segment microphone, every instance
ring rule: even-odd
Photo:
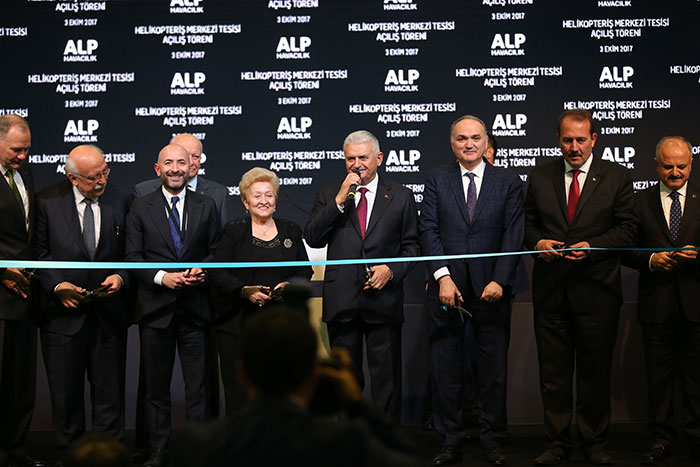
[[[349,190],[347,197],[350,198],[354,199],[356,196],[357,188],[358,188],[356,184],[352,184],[349,189]],[[359,176],[360,176],[360,170],[356,169],[352,171]]]

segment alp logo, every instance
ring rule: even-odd
[[[97,62],[97,56],[94,52],[99,46],[97,39],[88,39],[84,41],[83,39],[76,39],[78,40],[69,39],[66,43],[63,54],[63,62]]]
[[[204,13],[204,7],[199,5],[204,2],[202,0],[170,0],[170,14],[195,14]]]
[[[205,95],[205,89],[201,86],[206,80],[206,75],[202,72],[192,72],[194,73],[186,72],[182,73],[180,72],[175,72],[171,81],[170,90],[171,95]]]
[[[630,78],[634,75],[634,68],[631,66],[625,66],[619,67],[615,66],[611,67],[605,66],[602,70],[599,79],[599,88],[604,89],[633,89],[633,83]]]
[[[276,59],[309,59],[311,54],[307,50],[312,44],[311,38],[307,36],[302,36],[298,37],[294,36],[287,37],[283,36],[279,39],[276,51]]]
[[[526,136],[526,131],[523,127],[528,120],[527,116],[524,114],[496,114],[492,127],[494,136]]]
[[[497,32],[493,38],[491,46],[491,56],[525,56],[525,49],[521,47],[526,41],[526,36],[522,33],[514,33],[511,37],[510,33],[501,34]]]
[[[416,163],[421,157],[420,151],[414,149],[406,150],[400,149],[402,150],[390,150],[386,159],[385,172],[420,172],[420,166]]]
[[[635,157],[636,152],[634,147],[605,147],[602,154],[601,159],[617,163],[629,169],[634,169],[634,162],[631,160]]]
[[[406,70],[400,69],[396,70],[390,69],[387,73],[384,84],[384,92],[418,92],[418,84],[414,84],[420,76],[420,72],[415,69],[410,69]]]
[[[384,0],[383,5],[383,10],[387,11],[394,10],[404,10],[402,11],[411,10],[417,10],[419,5],[413,1],[415,0]]]
[[[312,117],[304,116],[302,117],[282,117],[278,125],[277,132],[277,139],[311,139],[311,132],[307,130],[313,125]]]
[[[99,127],[99,120],[91,119],[85,120],[79,119],[77,120],[68,120],[64,132],[64,142],[70,142],[93,143],[97,142],[97,135],[94,134]]]

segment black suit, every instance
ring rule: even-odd
[[[216,337],[220,360],[220,365],[225,397],[226,413],[229,414],[238,409],[245,399],[245,395],[239,385],[234,364],[239,356],[238,343],[242,324],[249,315],[258,311],[258,307],[240,297],[242,286],[259,284],[253,282],[255,268],[236,268],[234,269],[215,269],[211,271],[211,282],[217,298],[217,316],[215,320],[218,324]],[[220,242],[213,257],[215,262],[238,262],[259,261],[252,247],[253,237],[250,217],[230,222],[226,225]],[[294,222],[283,219],[275,219],[279,238],[282,244],[280,261],[308,261],[300,226]],[[308,266],[275,268],[274,272],[279,274],[272,286],[295,277],[301,277],[308,280],[313,274],[313,269]]]
[[[176,346],[179,350],[186,390],[186,414],[188,419],[204,419],[207,411],[205,372],[205,354],[206,336],[203,327],[211,317],[206,288],[201,286],[173,290],[153,282],[159,270],[139,268],[132,273],[138,279],[136,320],[140,326],[141,346],[147,384],[145,400],[151,447],[162,449],[166,448],[170,434],[170,386]],[[199,262],[211,260],[219,235],[218,217],[214,201],[209,197],[190,191],[186,193],[182,223],[182,251],[178,258],[168,224],[165,197],[160,189],[134,201],[127,217],[126,261],[139,262]]]
[[[204,425],[191,425],[184,427],[176,435],[176,451],[173,457],[175,467],[196,466],[206,467],[231,466],[291,466],[302,465],[310,467],[331,466],[335,467],[376,466],[416,466],[421,464],[407,453],[407,443],[393,425],[386,422],[370,408],[359,403],[354,406],[348,420],[316,417],[290,400],[280,398],[264,397],[250,403],[227,419]]]
[[[409,261],[387,264],[393,272],[393,277],[382,290],[362,290],[367,278],[364,265],[327,266],[325,272],[323,298],[323,319],[327,324],[332,347],[347,347],[356,366],[362,367],[363,333],[367,340],[367,357],[371,380],[372,400],[388,415],[399,421],[401,410],[401,326],[403,322],[403,279],[414,264]],[[342,213],[334,201],[341,183],[324,186],[317,195],[311,215],[303,232],[309,246],[319,248],[327,245],[327,259],[342,259],[406,257],[418,256],[420,252],[417,229],[417,213],[412,192],[399,184],[380,176],[364,240],[362,238],[354,202],[346,203]]]
[[[40,272],[40,282],[49,302],[42,308],[41,342],[52,400],[54,426],[59,448],[63,450],[85,432],[84,393],[84,380],[86,372],[91,385],[92,427],[94,431],[109,432],[121,440],[124,429],[124,388],[127,329],[131,320],[124,298],[124,290],[128,285],[128,274],[126,270],[91,269],[87,270],[70,269],[66,270],[45,269]],[[64,180],[41,191],[37,196],[37,251],[41,261],[91,261],[83,237],[72,183]],[[96,246],[94,261],[122,261],[124,256],[125,221],[130,199],[129,194],[110,184],[98,200],[101,219],[99,242]],[[105,278],[117,273],[123,280],[123,289],[111,297],[81,304],[77,310],[64,308],[54,291],[57,285],[65,281],[88,290],[98,288]]]
[[[649,428],[656,442],[668,447],[677,437],[672,425],[675,402],[674,394],[678,387],[683,398],[682,424],[692,446],[700,446],[700,267],[699,261],[683,262],[671,272],[650,270],[651,251],[635,251],[625,256],[625,263],[640,271],[638,290],[638,317],[641,324],[647,369],[649,412]],[[677,239],[673,240],[663,211],[660,194],[660,183],[635,195],[635,210],[637,218],[637,246],[641,248],[674,248],[689,245],[700,246],[700,190],[692,183],[688,182],[680,230]]]
[[[535,330],[540,371],[540,383],[544,408],[545,426],[551,447],[560,446],[567,450],[571,449],[570,425],[573,408],[572,380],[575,361],[577,388],[576,418],[584,450],[596,449],[604,446],[610,419],[610,371],[622,297],[619,253],[594,251],[578,262],[562,258],[549,263],[538,257],[535,261],[533,272],[533,297]],[[617,164],[601,160],[592,155],[593,159],[582,190],[572,222],[568,221],[563,157],[541,165],[531,172],[525,204],[526,221],[525,242],[527,249],[534,250],[539,239],[550,239],[565,242],[566,246],[585,240],[593,247],[630,247],[634,237],[634,219],[631,181],[629,171]]]
[[[0,283],[0,394],[0,461],[8,455],[18,457],[24,453],[23,447],[31,422],[34,406],[36,379],[36,328],[32,321],[34,317],[33,297],[24,300]],[[28,195],[29,205],[28,215],[29,221],[28,228],[20,206],[5,177],[0,175],[0,245],[0,260],[34,260],[35,254],[32,240],[34,231],[35,205],[33,182],[30,166],[25,162],[18,171],[21,176]],[[5,271],[0,267],[0,274]]]

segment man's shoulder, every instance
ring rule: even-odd
[[[71,193],[72,189],[72,185],[68,179],[64,179],[59,181],[44,188],[37,193],[37,199],[45,201],[62,197],[67,195]]]
[[[399,183],[389,179],[385,177],[379,177],[379,184],[384,186],[385,188],[394,192],[402,193],[407,194],[412,193],[410,189]]]
[[[105,190],[105,192],[101,198],[104,198],[105,201],[113,201],[117,203],[128,203],[131,198],[131,194],[122,187],[118,185],[109,184]]]
[[[134,193],[138,198],[145,195],[150,194],[155,191],[160,187],[162,183],[159,178],[154,178],[137,183],[134,187]]]

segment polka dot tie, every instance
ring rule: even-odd
[[[673,199],[672,200],[670,211],[669,222],[669,229],[673,240],[676,241],[678,238],[680,227],[682,214],[681,213],[681,205],[679,199],[679,193],[676,191],[672,191],[669,196]]]

